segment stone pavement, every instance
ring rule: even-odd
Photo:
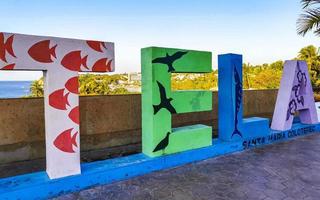
[[[93,188],[55,198],[56,200],[91,199],[122,200],[190,200],[233,199],[237,200],[246,199],[256,200],[261,199],[267,200],[272,199],[276,200],[281,199],[289,200],[290,199],[311,199],[320,200],[320,134],[314,134],[292,140],[234,154],[211,159],[196,163],[187,165],[169,170],[162,171],[107,185],[93,187]]]

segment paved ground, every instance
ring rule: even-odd
[[[99,186],[76,193],[63,196],[56,198],[57,200],[90,199],[124,200],[190,200],[225,199],[254,199],[252,200],[263,199],[267,200],[272,199],[300,199],[320,199],[320,134],[316,134],[293,140],[288,142],[275,144],[260,148],[204,161],[169,170],[158,172],[124,181],[102,186]]]

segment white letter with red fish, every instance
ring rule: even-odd
[[[50,37],[36,36],[0,32],[0,70],[30,70],[43,71],[45,80],[44,94],[45,108],[45,124],[47,173],[51,179],[58,178],[81,173],[80,164],[80,133],[79,126],[80,122],[79,109],[79,93],[78,72],[110,72],[114,71],[114,43],[88,40],[80,40]]]

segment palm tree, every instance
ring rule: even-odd
[[[311,78],[311,83],[312,81],[313,86],[319,87],[320,85],[320,80],[319,82],[320,76],[320,56],[318,55],[318,51],[316,47],[312,45],[305,47],[300,50],[298,55],[297,59],[306,61],[307,62]]]
[[[33,97],[43,97],[44,93],[44,87],[43,76],[41,79],[33,81],[30,88],[30,96]]]
[[[304,13],[300,15],[300,17],[297,21],[297,32],[298,34],[303,36],[308,32],[313,31],[314,34],[318,36],[320,36],[320,0],[301,0],[302,5],[304,12]]]

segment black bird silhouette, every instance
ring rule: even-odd
[[[179,51],[170,56],[167,52],[165,57],[163,57],[155,58],[152,62],[152,63],[156,63],[165,64],[168,66],[168,72],[172,72],[175,71],[174,66],[173,68],[173,63],[187,53],[188,53],[187,51],[183,52],[185,51]]]
[[[156,105],[153,105],[154,111],[154,116],[160,109],[165,108],[172,114],[176,113],[176,112],[175,108],[171,105],[171,101],[174,99],[170,98],[167,98],[166,92],[164,87],[161,83],[157,81],[158,87],[159,87],[160,97],[161,100],[160,104]]]
[[[171,133],[172,132],[167,132],[167,133],[164,139],[161,140],[158,144],[153,151],[154,152],[155,152],[162,150],[166,150],[164,149],[168,146],[169,142],[169,137]]]

